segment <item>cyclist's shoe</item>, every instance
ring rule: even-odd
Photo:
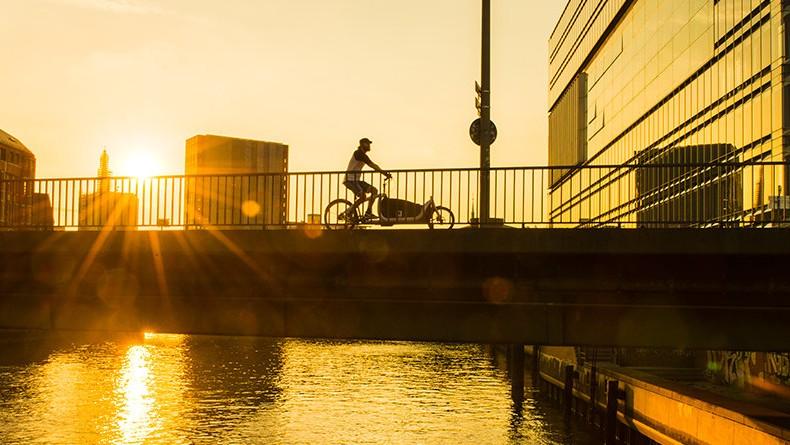
[[[369,222],[375,219],[375,216],[371,211],[367,211],[362,218],[362,222]]]

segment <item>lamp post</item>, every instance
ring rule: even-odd
[[[489,188],[490,184],[489,172],[490,166],[490,134],[489,130],[490,124],[490,0],[482,0],[482,22],[481,81],[480,134],[480,197],[479,202],[480,206],[479,219],[481,225],[488,223],[490,206],[489,202],[490,194]]]

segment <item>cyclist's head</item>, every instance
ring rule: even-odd
[[[371,148],[372,141],[367,138],[363,138],[359,140],[359,147],[363,149],[365,151],[369,151]]]

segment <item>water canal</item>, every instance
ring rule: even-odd
[[[534,388],[527,387],[525,400],[520,406],[511,402],[510,385],[505,369],[483,345],[469,345],[383,342],[340,342],[170,335],[156,334],[130,340],[90,340],[69,335],[32,340],[4,339],[0,353],[0,443],[7,444],[257,444],[443,444],[450,443],[493,444],[600,444],[599,436],[574,420],[569,420]]]

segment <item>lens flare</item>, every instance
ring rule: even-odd
[[[248,200],[242,204],[242,213],[246,216],[250,218],[254,218],[259,214],[261,210],[261,206],[256,201]]]

